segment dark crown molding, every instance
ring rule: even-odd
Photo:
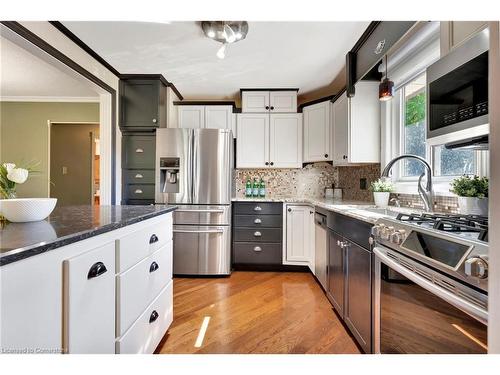
[[[170,82],[161,74],[120,74],[119,76],[121,80],[138,79],[149,79],[160,80],[165,87],[170,87],[175,93],[177,97],[181,100],[185,99],[177,89],[174,84]]]

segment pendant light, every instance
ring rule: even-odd
[[[386,68],[385,76],[381,83],[379,85],[379,100],[382,101],[388,101],[392,99],[393,98],[394,86],[394,82],[388,79],[388,71],[387,54],[385,57],[385,70]]]

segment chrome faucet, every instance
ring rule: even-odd
[[[381,175],[382,178],[389,178],[389,174],[392,167],[399,160],[408,158],[417,160],[421,162],[425,167],[426,172],[422,173],[419,177],[418,182],[418,192],[420,197],[424,203],[425,211],[429,212],[433,212],[433,202],[432,179],[432,170],[428,162],[423,158],[416,155],[406,154],[397,157],[391,160],[384,169]],[[422,185],[422,180],[425,175],[427,175],[427,183],[425,189]]]

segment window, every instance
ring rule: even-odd
[[[478,174],[477,167],[478,151],[461,149],[453,150],[449,150],[442,146],[429,147],[426,143],[426,109],[425,72],[400,88],[398,95],[400,99],[401,111],[400,132],[401,136],[400,145],[401,154],[411,154],[420,156],[427,160],[432,166],[434,176],[448,179],[465,174]],[[400,180],[414,180],[424,172],[424,168],[422,164],[414,160],[406,159],[402,161],[400,168]]]

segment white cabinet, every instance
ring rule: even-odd
[[[269,111],[269,91],[242,91],[242,112],[247,113],[263,113]]]
[[[268,114],[242,114],[238,116],[237,125],[237,144],[236,151],[237,155],[236,164],[237,168],[262,168],[269,166],[269,128],[270,118]]]
[[[294,91],[270,91],[269,96],[269,110],[273,113],[293,113],[297,112],[297,93]]]
[[[307,265],[314,272],[314,223],[314,208],[306,205],[299,205],[287,204],[285,208],[286,210],[286,242],[284,258],[284,264]]]
[[[304,162],[308,162],[327,161],[332,160],[331,149],[331,137],[330,133],[331,125],[330,119],[331,105],[331,101],[327,101],[309,106],[303,108],[304,130],[304,139],[303,148],[304,156],[303,158]]]
[[[203,106],[192,105],[186,106],[183,105],[178,107],[178,128],[205,128],[205,107]]]
[[[68,259],[63,262],[63,285],[64,295],[63,322],[64,326],[63,347],[68,353],[91,354],[102,353],[113,353],[115,342],[115,249],[113,241],[111,243],[77,256]]]
[[[378,82],[361,82],[356,83],[356,95],[352,98],[347,98],[345,93],[334,102],[332,106],[332,121],[333,129],[332,133],[333,157],[333,163],[336,165],[341,165],[367,163],[380,163],[380,103],[378,97]]]
[[[449,51],[458,46],[488,26],[488,22],[484,21],[440,21],[440,34],[441,56],[446,55]]]
[[[270,114],[270,131],[269,142],[270,140],[269,153],[270,167],[281,168],[302,168],[302,119],[300,114]]]
[[[233,131],[233,137],[236,137],[233,121],[233,107],[230,105],[178,105],[178,128],[211,129],[227,129]]]
[[[239,114],[237,124],[238,129],[237,146],[237,157],[236,164],[237,168],[300,168],[302,165],[302,118],[301,114],[294,113],[288,114],[256,114]]]
[[[297,92],[294,90],[274,90],[270,91],[262,90],[252,90],[248,91],[242,90],[242,113],[263,113],[267,112],[274,113],[297,113]]]

